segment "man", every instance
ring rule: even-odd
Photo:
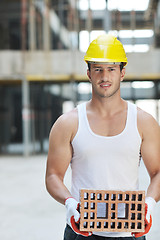
[[[108,35],[103,35],[92,41],[85,56],[85,60],[88,65],[87,75],[92,85],[92,99],[86,103],[81,104],[76,108],[70,112],[61,116],[52,127],[50,135],[46,177],[46,184],[48,192],[60,203],[65,204],[67,211],[67,225],[64,236],[64,240],[78,240],[87,238],[91,240],[119,239],[124,240],[134,239],[131,233],[127,232],[116,233],[104,232],[80,232],[78,227],[79,215],[78,207],[79,197],[79,190],[83,188],[89,189],[118,190],[138,190],[138,177],[139,155],[140,153],[150,176],[150,183],[146,195],[146,212],[145,221],[146,227],[144,233],[136,233],[134,237],[140,237],[140,239],[145,239],[144,235],[148,232],[151,226],[151,216],[155,203],[160,200],[160,129],[158,124],[152,116],[138,108],[134,104],[124,101],[120,95],[120,84],[123,80],[125,75],[125,67],[127,60],[123,45],[115,37]],[[67,189],[63,182],[64,177],[69,164],[71,164],[72,172],[72,187],[71,192]],[[121,209],[122,213],[125,210]]]

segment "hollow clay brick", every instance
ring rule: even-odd
[[[117,191],[95,190],[91,190],[81,189],[80,194],[80,231],[92,231],[96,232],[98,231],[105,232],[103,231],[114,232],[144,232],[145,228],[144,222],[145,216],[145,191]],[[119,208],[125,209],[125,211],[120,214]]]

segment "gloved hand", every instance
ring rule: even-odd
[[[87,237],[92,235],[92,232],[90,232],[80,231],[79,228],[80,215],[79,210],[79,204],[74,198],[70,197],[65,200],[65,206],[67,210],[67,223],[73,230],[76,234],[82,235]]]
[[[131,234],[135,236],[135,238],[136,238],[140,237],[148,233],[152,225],[152,216],[153,210],[155,206],[156,202],[152,197],[146,197],[145,204],[145,230],[146,231],[137,233],[133,233]]]

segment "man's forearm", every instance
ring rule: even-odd
[[[160,199],[160,172],[158,172],[158,173],[154,175],[151,179],[151,181],[147,191],[147,197],[152,197],[157,203]]]
[[[47,190],[52,197],[59,202],[63,204],[65,204],[65,199],[72,196],[71,195],[71,194],[65,185],[64,186],[63,180],[60,179],[57,175],[53,174],[51,175],[46,177],[46,186]]]

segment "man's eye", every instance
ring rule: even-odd
[[[111,68],[111,72],[113,72],[117,70],[115,68]]]
[[[98,68],[96,68],[95,71],[98,72],[102,71],[102,69]]]

